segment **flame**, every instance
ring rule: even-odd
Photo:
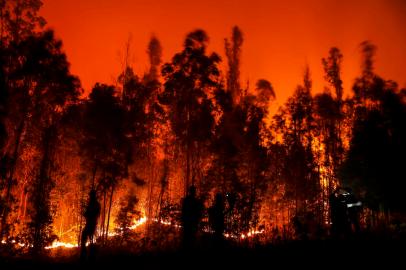
[[[261,231],[255,230],[251,230],[253,231],[250,231],[246,234],[241,234],[240,238],[242,239],[254,237],[256,235],[264,233],[264,230],[259,230]]]
[[[147,217],[145,216],[143,217],[142,217],[139,219],[134,221],[134,224],[131,226],[130,227],[131,230],[133,230],[146,223],[147,219]]]
[[[61,247],[71,249],[69,248],[74,248],[78,246],[77,244],[67,243],[65,242],[55,241],[49,246],[45,247],[45,249],[52,249]]]
[[[245,239],[250,238],[256,236],[254,235],[262,234],[266,231],[262,230],[250,230],[249,232],[240,234],[238,237],[238,235],[234,235],[230,233],[224,233],[224,238]],[[51,246],[44,247],[47,249],[64,248],[68,248],[68,249],[77,247],[77,244],[70,243],[57,241],[54,241]],[[148,219],[145,215],[139,219],[133,221],[133,225],[129,229],[134,230],[146,223]],[[172,222],[164,220],[159,220],[155,218],[154,219],[150,219],[154,222],[159,223],[163,225],[176,227],[177,228],[181,228],[181,226],[177,224],[173,224]],[[115,236],[118,234],[115,232],[109,232],[109,237]]]

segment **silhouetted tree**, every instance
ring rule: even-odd
[[[28,65],[27,59],[32,58],[32,51],[26,45],[32,40],[36,30],[38,30],[45,24],[45,20],[37,14],[42,2],[38,0],[27,1],[13,0],[11,1],[0,1],[0,44],[2,53],[1,57],[2,73],[2,83],[4,87],[2,91],[8,89],[8,101],[2,104],[8,112],[7,122],[9,122],[10,130],[7,131],[10,140],[14,140],[14,146],[11,142],[10,148],[14,147],[13,151],[5,148],[2,154],[3,164],[6,164],[3,175],[5,194],[3,201],[3,206],[1,212],[1,225],[0,238],[2,238],[6,229],[8,213],[11,207],[12,195],[11,190],[16,184],[14,177],[15,168],[21,144],[22,135],[25,129],[26,116],[28,112],[26,109],[20,110],[19,109],[28,107],[29,91],[30,85],[36,82],[31,80],[32,73],[28,73],[28,78],[25,77]],[[10,129],[15,128],[15,130]]]
[[[159,76],[159,67],[162,61],[162,48],[160,43],[158,39],[154,36],[153,36],[150,41],[148,45],[148,50],[147,50],[149,58],[150,65],[150,69],[148,75],[148,80],[153,81],[153,80],[157,80]]]
[[[97,184],[102,191],[104,200],[103,204],[102,229],[105,238],[107,238],[110,221],[111,208],[113,200],[113,196],[119,180],[128,176],[128,166],[131,161],[131,146],[129,138],[126,136],[128,131],[126,123],[126,112],[121,105],[120,99],[114,87],[96,83],[85,105],[85,113],[83,117],[83,126],[84,136],[81,149],[84,157],[84,166],[90,174],[92,179],[92,186]]]
[[[319,186],[319,179],[312,147],[313,143],[314,128],[313,107],[313,99],[311,92],[312,82],[310,78],[310,72],[308,68],[305,69],[303,85],[299,85],[296,89],[292,97],[288,99],[287,103],[280,113],[275,119],[277,128],[283,137],[283,141],[286,152],[282,175],[285,180],[285,198],[294,201],[294,207],[296,216],[313,208],[317,202]]]
[[[405,139],[404,141],[406,126],[404,119],[406,106],[404,96],[404,90],[399,90],[396,83],[385,80],[374,73],[374,55],[377,48],[369,42],[362,42],[361,46],[362,54],[362,75],[356,79],[353,87],[354,97],[354,108],[353,127],[351,135],[350,146],[344,163],[341,172],[342,181],[353,188],[356,194],[362,194],[362,199],[373,212],[368,221],[371,226],[376,224],[376,213],[384,213],[388,219],[390,211],[404,211],[404,197],[402,193],[405,188],[404,181],[399,180],[404,178],[404,171],[401,164],[405,163]]]
[[[39,150],[41,160],[38,165],[38,173],[35,178],[31,195],[35,197],[40,192],[44,205],[48,201],[51,188],[52,155],[57,143],[52,137],[57,135],[57,131],[51,131],[57,129],[58,122],[67,105],[75,102],[80,92],[79,83],[76,77],[72,76],[69,71],[69,64],[62,50],[62,42],[55,39],[53,31],[47,31],[35,36],[30,36],[20,42],[18,49],[21,54],[20,66],[9,75],[10,81],[23,83],[11,84],[13,91],[10,102],[16,102],[21,101],[21,103],[13,103],[13,110],[16,114],[11,121],[17,120],[18,127],[14,132],[14,144],[10,150],[11,163],[8,169],[5,201],[6,205],[2,213],[2,234],[7,233],[6,226],[11,202],[13,181],[15,182],[15,169],[22,139],[23,132],[28,134],[23,144],[26,148],[28,142]],[[49,224],[39,217],[46,215],[47,209],[39,209],[35,203],[40,201],[33,200],[34,204],[30,222],[34,227],[33,238],[34,250],[41,250],[44,244],[41,239],[47,235],[45,227]],[[40,215],[37,211],[46,211]]]
[[[380,91],[383,93],[379,101],[380,106],[370,109],[366,109],[362,118],[355,118],[353,134],[350,143],[350,148],[346,159],[343,166],[342,177],[344,182],[354,187],[357,193],[364,194],[363,198],[371,209],[388,211],[389,210],[400,210],[404,211],[404,200],[403,191],[405,187],[404,181],[399,180],[404,177],[404,172],[401,165],[406,161],[404,156],[405,146],[404,138],[406,130],[406,125],[404,119],[406,111],[406,105],[396,85],[387,80],[372,87],[376,88],[381,87]]]
[[[3,148],[6,141],[7,131],[5,125],[5,117],[7,113],[7,106],[8,90],[6,86],[5,69],[5,51],[2,44],[2,42],[0,39],[0,156],[4,155],[3,154]]]
[[[323,58],[322,61],[323,66],[325,74],[325,79],[333,86],[335,91],[336,97],[336,98],[340,104],[341,103],[343,96],[343,89],[341,77],[341,65],[343,56],[338,48],[334,47],[330,49],[328,58]]]
[[[217,65],[221,58],[216,54],[206,55],[206,45],[208,41],[208,35],[202,30],[197,30],[188,34],[184,43],[184,48],[182,52],[178,53],[172,58],[172,62],[164,65],[162,69],[162,74],[165,80],[164,86],[164,90],[160,97],[161,103],[167,106],[169,110],[169,120],[177,141],[186,157],[184,192],[186,192],[188,186],[194,183],[195,177],[194,173],[191,177],[192,161],[192,156],[197,154],[202,151],[202,147],[211,138],[214,121],[212,110],[213,105],[210,97],[218,86],[219,82],[219,71]]]
[[[227,57],[228,66],[227,79],[227,89],[231,94],[232,100],[235,104],[239,103],[241,97],[240,76],[240,65],[241,49],[243,42],[243,35],[241,31],[238,26],[234,26],[232,30],[232,34],[231,41],[225,38],[225,53]]]
[[[353,88],[354,98],[357,104],[363,107],[369,107],[374,101],[379,100],[382,88],[379,85],[381,79],[374,74],[374,58],[376,50],[376,46],[368,41],[363,41],[360,45],[362,55],[361,68],[362,72],[360,77],[356,78]]]
[[[33,181],[31,193],[32,207],[30,215],[32,220],[28,224],[29,239],[32,244],[33,252],[38,253],[46,246],[52,243],[56,239],[56,235],[53,232],[53,215],[50,198],[51,191],[54,187],[54,181],[51,177],[52,165],[53,165],[52,161],[55,154],[55,138],[56,134],[55,126],[50,126],[44,130],[44,134],[42,138],[43,148],[43,154],[38,175]]]

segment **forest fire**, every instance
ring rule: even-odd
[[[91,88],[83,89],[80,78],[72,73],[59,33],[49,28],[41,14],[42,0],[0,0],[0,258],[39,258],[62,255],[73,256],[83,264],[115,253],[145,256],[149,253],[215,251],[263,247],[323,241],[330,242],[364,239],[364,235],[388,235],[399,240],[404,234],[406,205],[404,196],[406,172],[403,168],[406,163],[406,90],[399,84],[382,76],[375,67],[376,45],[371,41],[359,41],[360,69],[349,87],[344,82],[344,51],[337,47],[325,47],[317,60],[322,77],[312,73],[315,67],[306,65],[296,87],[289,90],[261,77],[252,84],[242,76],[244,51],[251,46],[250,29],[233,26],[228,37],[210,39],[204,28],[186,32],[181,46],[166,51],[158,35],[150,36],[146,51],[147,62],[134,63],[130,38],[119,59],[122,64],[111,83],[95,82]],[[222,50],[217,52],[212,45],[220,42]]]
[[[239,236],[233,235],[229,233],[225,233],[223,234],[225,238],[239,239],[243,240],[249,238],[254,237],[257,235],[263,234],[266,231],[263,229],[261,230],[249,230],[248,233],[241,233]],[[73,243],[61,242],[56,240],[52,243],[53,244],[44,248],[46,249],[50,249],[65,248],[69,249],[74,248],[78,248],[78,244],[77,243]],[[145,217],[145,216],[137,220],[134,220],[133,224],[128,228],[131,230],[135,230],[146,223],[148,219],[149,218]],[[153,222],[168,226],[172,226],[172,227],[180,229],[182,227],[179,225],[171,223],[173,222],[161,220],[159,221],[154,218],[150,220]],[[113,237],[118,235],[117,233],[111,232],[110,234],[109,232],[109,237]],[[24,244],[18,244],[19,246],[24,247]],[[88,246],[89,244],[90,243],[85,244]],[[5,241],[2,243],[6,243]]]

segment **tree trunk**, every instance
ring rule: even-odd
[[[4,204],[3,210],[1,214],[0,240],[2,240],[5,235],[7,239],[7,221],[10,208],[11,191],[12,187],[15,169],[17,162],[17,158],[19,150],[19,147],[22,139],[22,135],[24,130],[25,124],[25,118],[23,118],[17,130],[14,144],[14,148],[13,153],[11,158],[11,162],[9,170],[9,174],[7,178],[6,191],[5,199]]]
[[[82,183],[81,190],[81,197],[79,205],[79,221],[78,238],[78,247],[80,247],[81,242],[82,230],[83,216],[82,212],[83,212],[82,206],[83,206],[82,204],[84,200],[84,186]]]
[[[45,235],[46,228],[49,226],[49,222],[52,222],[52,217],[50,211],[50,193],[52,189],[52,181],[50,177],[50,173],[52,161],[55,132],[55,127],[51,125],[44,130],[44,134],[42,139],[43,143],[43,156],[41,162],[40,169],[37,181],[34,185],[33,200],[33,208],[35,209],[32,217],[33,229],[34,232],[33,237],[33,249],[34,253],[41,252],[49,235]]]
[[[190,145],[188,141],[187,145],[186,154],[187,154],[186,159],[186,179],[185,184],[184,195],[186,196],[188,191],[190,178]]]
[[[101,222],[101,237],[103,243],[104,241],[105,230],[106,216],[106,211],[107,195],[107,190],[105,189],[103,193],[103,210]]]
[[[105,238],[107,242],[108,233],[109,229],[110,218],[112,203],[113,196],[114,190],[114,184],[111,189],[110,199],[108,212],[107,221],[106,231]]]

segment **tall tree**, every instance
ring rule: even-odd
[[[356,79],[352,89],[354,94],[354,98],[357,104],[363,107],[368,107],[372,105],[373,101],[379,99],[380,90],[383,90],[379,87],[373,87],[376,85],[375,81],[381,79],[375,75],[374,70],[374,59],[377,47],[369,41],[363,41],[360,45],[362,57],[361,64],[361,76]]]
[[[404,152],[405,148],[404,138],[406,125],[404,120],[406,104],[403,93],[394,82],[385,80],[374,73],[374,55],[377,48],[369,42],[361,42],[362,56],[361,75],[355,81],[353,88],[354,94],[355,114],[349,152],[341,170],[343,182],[354,188],[361,195],[368,206],[375,211],[389,213],[389,210],[404,211],[404,197],[401,192],[405,187],[403,179],[404,172],[401,165],[405,162]]]
[[[343,56],[338,48],[334,47],[330,49],[328,58],[322,58],[323,69],[324,67],[325,77],[326,81],[330,83],[334,88],[336,96],[336,100],[337,99],[339,103],[341,103],[343,96],[343,89],[341,77],[341,65]]]
[[[191,175],[192,161],[192,155],[197,154],[212,135],[214,120],[212,113],[213,104],[211,98],[215,89],[217,89],[219,84],[219,71],[217,65],[220,60],[219,56],[214,53],[207,55],[206,50],[208,39],[207,34],[202,30],[197,30],[188,34],[184,43],[184,48],[182,52],[178,53],[172,58],[172,62],[164,65],[162,69],[162,74],[165,80],[164,86],[164,90],[160,97],[161,103],[169,107],[169,117],[172,129],[180,146],[185,156],[186,166],[185,170],[184,191],[186,193],[187,188],[190,184],[194,184],[195,174]]]
[[[7,109],[6,108],[7,106],[8,90],[6,86],[5,69],[5,51],[2,45],[2,41],[0,39],[0,156],[2,156],[3,151],[3,147],[6,141],[7,132],[5,124],[5,117],[7,113]]]
[[[241,31],[238,26],[234,26],[232,30],[232,34],[231,41],[225,38],[225,51],[227,59],[228,64],[227,81],[227,90],[231,92],[233,103],[238,104],[241,98],[240,75],[241,49],[243,42],[243,35]]]
[[[303,211],[307,211],[315,206],[318,196],[319,180],[312,147],[313,143],[314,129],[313,106],[313,98],[311,94],[312,82],[310,76],[310,71],[306,67],[304,75],[303,84],[297,87],[292,97],[288,99],[285,106],[275,118],[277,130],[282,136],[284,145],[286,152],[282,175],[285,180],[285,198],[294,201],[294,210],[296,216],[300,215]]]
[[[122,105],[116,89],[112,86],[101,84],[96,84],[92,90],[88,100],[85,104],[85,108],[82,128],[84,132],[84,136],[82,144],[83,165],[87,172],[91,181],[91,186],[97,187],[103,196],[102,230],[104,228],[104,237],[107,238],[110,222],[111,208],[118,182],[128,176],[128,167],[131,161],[131,144],[128,135],[128,127],[126,123],[127,114]]]
[[[69,64],[62,49],[62,41],[55,39],[53,31],[47,31],[35,36],[31,36],[21,41],[19,47],[20,51],[23,52],[20,59],[20,65],[9,77],[15,82],[9,105],[14,109],[10,110],[16,113],[11,120],[17,119],[17,128],[14,132],[14,143],[9,154],[11,161],[6,178],[7,182],[5,196],[6,205],[2,212],[2,234],[6,233],[6,226],[11,205],[12,187],[15,182],[15,174],[16,162],[20,151],[20,147],[23,134],[27,134],[25,144],[29,141],[32,146],[38,149],[44,159],[49,159],[46,158],[48,150],[42,142],[46,133],[45,131],[56,125],[61,115],[67,106],[75,101],[80,93],[79,80],[70,74],[69,68]],[[32,222],[36,223],[36,217],[34,213],[32,217]],[[50,177],[40,173],[39,172],[38,177]],[[44,192],[43,196],[50,196]],[[20,101],[22,103],[10,103]],[[54,144],[48,147],[55,147]]]
[[[338,170],[344,156],[343,136],[344,126],[344,113],[343,106],[345,105],[343,99],[343,89],[341,77],[341,67],[343,56],[338,48],[334,47],[329,50],[329,54],[327,58],[322,58],[322,62],[324,70],[324,78],[334,90],[335,95],[333,96],[332,91],[326,86],[324,93],[319,94],[314,97],[314,111],[318,134],[318,139],[319,165],[319,169],[322,179],[322,186],[323,190],[322,197],[323,202],[322,206],[325,220],[329,220],[328,207],[324,207],[329,203],[328,197],[332,192],[334,187],[338,185]]]

